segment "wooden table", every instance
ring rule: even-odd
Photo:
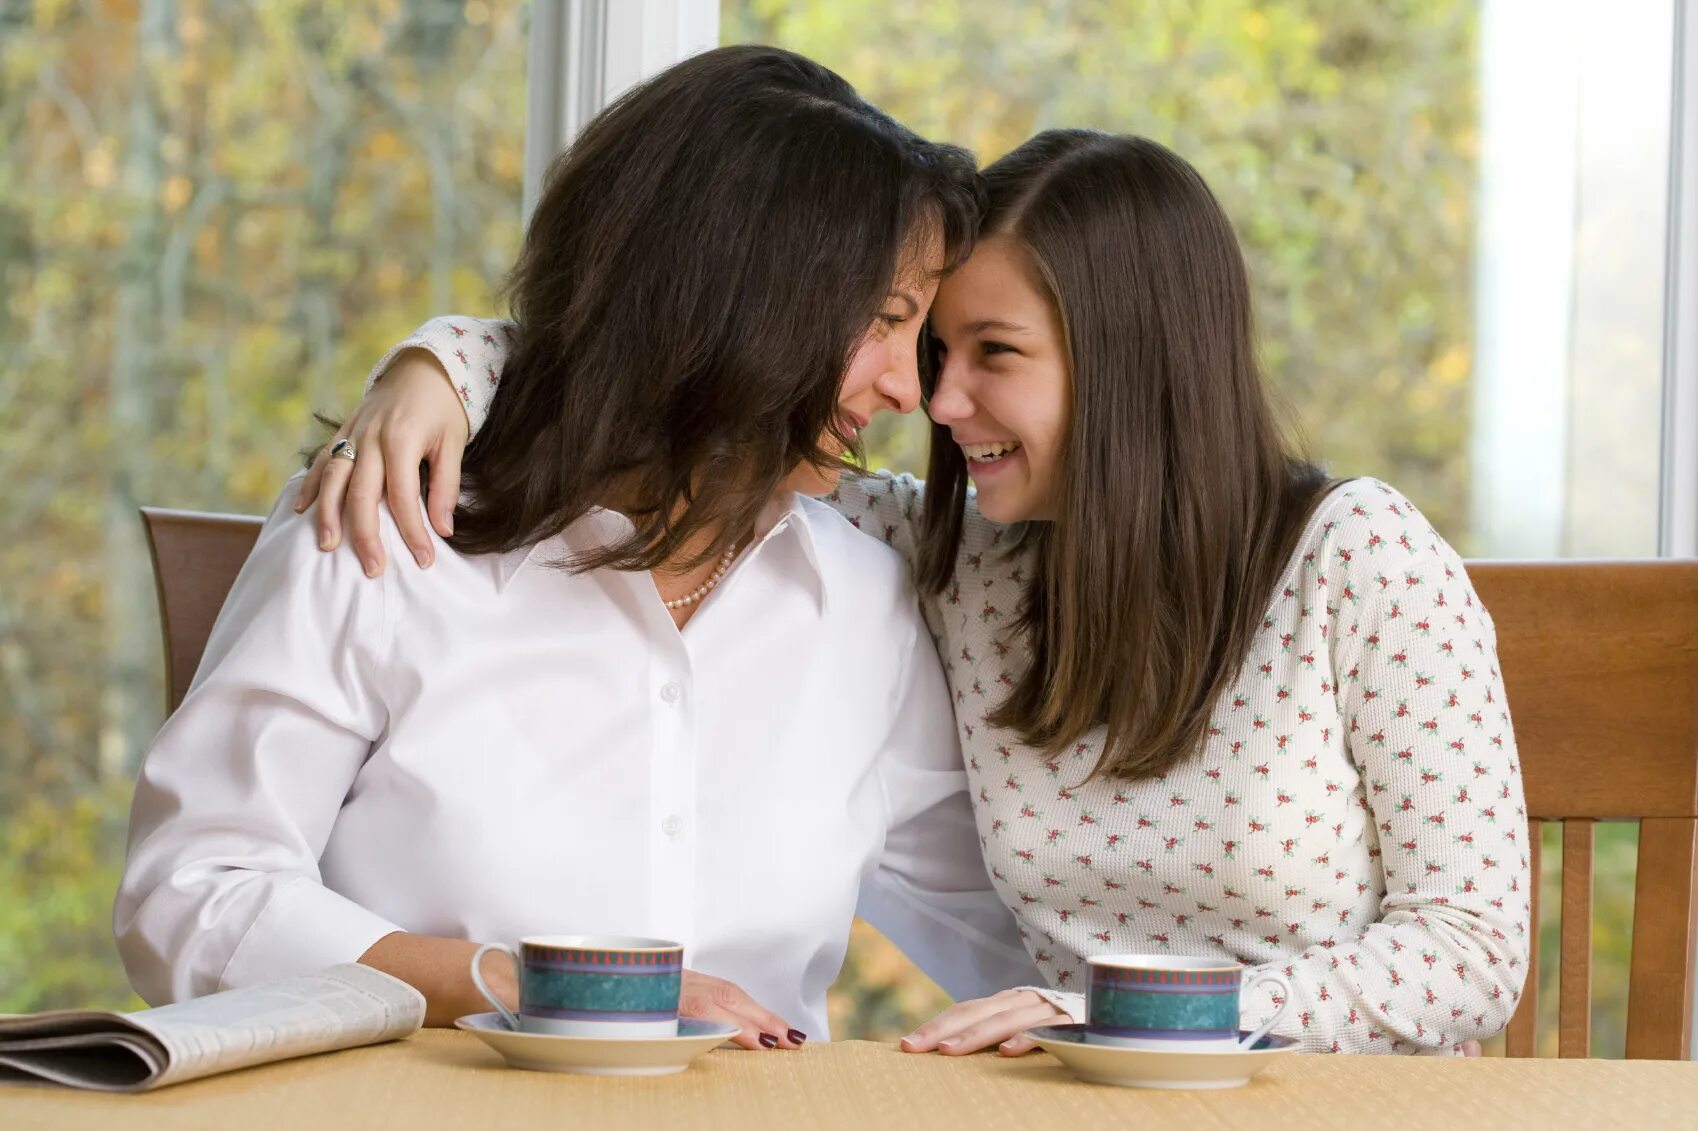
[[[1249,1131],[1277,1128],[1383,1127],[1393,1131],[1422,1128],[1698,1128],[1698,1063],[1650,1061],[1456,1059],[1298,1055],[1283,1060],[1241,1090],[1164,1093],[1076,1083],[1045,1053],[1012,1060],[988,1054],[956,1059],[901,1053],[892,1046],[862,1042],[819,1045],[794,1053],[716,1050],[679,1076],[645,1079],[575,1077],[510,1070],[473,1036],[429,1029],[405,1041],[256,1068],[139,1095],[89,1094],[42,1086],[0,1086],[0,1127],[8,1131],[151,1128],[263,1131],[271,1129],[492,1127],[750,1129],[902,1128],[906,1131],[1017,1128],[1213,1128]]]

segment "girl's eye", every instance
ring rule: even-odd
[[[987,355],[993,355],[1016,352],[1013,348],[1005,343],[994,341],[986,341],[981,343],[982,352]]]

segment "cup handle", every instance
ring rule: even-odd
[[[520,1018],[501,1001],[485,982],[480,971],[481,960],[485,954],[493,951],[505,954],[513,963],[516,980],[523,979],[519,956],[511,947],[501,943],[486,943],[478,948],[471,960],[471,977],[476,987],[500,1014],[511,1029],[516,1032],[521,1030]]]
[[[1284,1014],[1291,1003],[1292,991],[1289,982],[1281,975],[1267,970],[1253,976],[1242,990],[1247,992],[1262,984],[1272,984],[1280,990],[1280,1004],[1275,1013],[1265,1022],[1240,1042],[1238,1048],[1245,1050],[1251,1049],[1271,1031]]]

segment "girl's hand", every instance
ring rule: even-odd
[[[369,576],[377,577],[386,566],[379,530],[378,501],[385,495],[402,536],[420,567],[432,565],[434,554],[430,537],[420,516],[418,470],[421,463],[429,463],[429,514],[431,525],[444,539],[452,534],[452,516],[459,500],[461,455],[467,445],[469,430],[465,413],[445,370],[429,351],[410,348],[397,359],[331,441],[315,457],[294,509],[301,513],[317,499],[320,549],[334,551],[341,542],[345,517],[350,541]],[[330,458],[330,446],[343,437],[353,441],[358,459]]]
[[[1036,1046],[1021,1033],[1038,1025],[1072,1021],[1070,1016],[1031,990],[1011,989],[986,998],[957,1002],[901,1040],[902,1050],[910,1052],[937,1051],[946,1055],[964,1055],[998,1044],[1001,1055],[1021,1056]]]
[[[789,1026],[787,1022],[761,1005],[734,983],[686,969],[683,973],[679,1012],[681,1017],[710,1020],[738,1025],[742,1031],[730,1039],[745,1049],[756,1050],[781,1048],[798,1050],[807,1039],[807,1035]]]

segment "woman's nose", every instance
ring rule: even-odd
[[[922,396],[916,350],[912,348],[906,349],[894,348],[889,350],[886,363],[875,387],[893,404],[893,410],[901,414],[911,413],[918,407]]]

